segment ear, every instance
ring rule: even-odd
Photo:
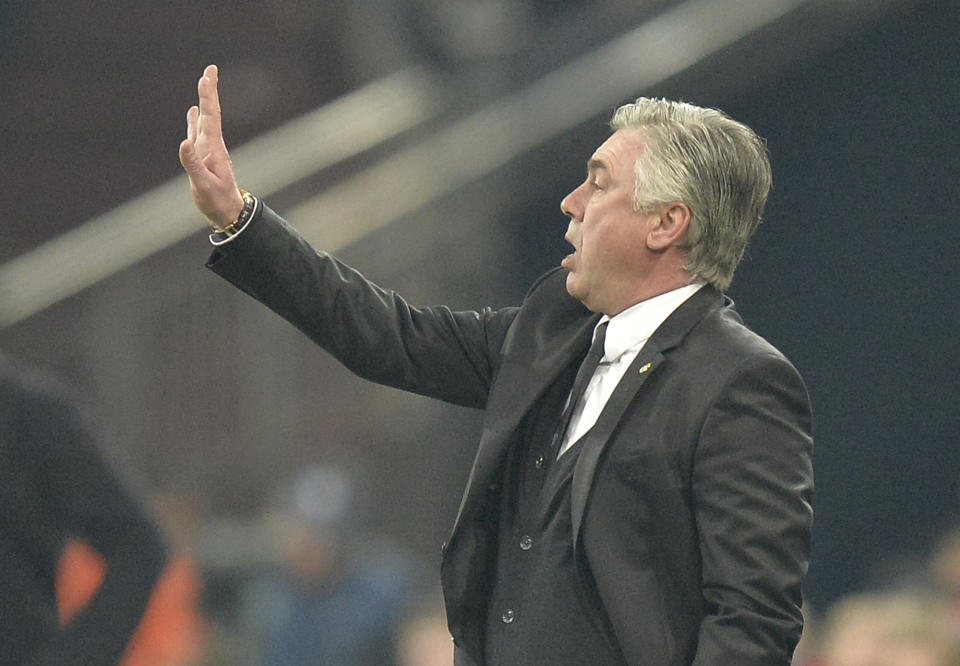
[[[662,252],[681,242],[687,233],[691,217],[691,211],[687,205],[679,202],[664,205],[655,213],[646,237],[646,243],[648,248],[653,251]]]

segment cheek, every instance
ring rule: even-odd
[[[609,275],[628,273],[635,269],[643,254],[643,241],[637,234],[620,232],[610,229],[608,233],[597,234],[591,239],[591,243],[587,251],[590,259],[592,272],[598,272]]]
[[[620,233],[614,225],[606,224],[598,224],[584,229],[583,238],[583,247],[588,249],[595,259],[608,259],[614,256],[624,249],[624,244],[634,242],[627,235]]]

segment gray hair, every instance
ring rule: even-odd
[[[634,204],[637,211],[649,211],[663,204],[682,201],[691,210],[691,221],[683,246],[687,254],[685,268],[693,278],[703,280],[723,291],[727,288],[745,251],[748,241],[758,227],[772,181],[771,171],[765,143],[753,130],[716,109],[704,108],[681,102],[641,97],[633,103],[622,106],[615,111],[610,124],[614,130],[637,129],[642,131],[649,144],[635,162],[636,182]]]

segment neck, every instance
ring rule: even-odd
[[[614,304],[604,309],[603,313],[611,318],[632,306],[660,295],[685,286],[692,283],[690,275],[683,271],[678,274],[663,274],[656,276],[651,276],[647,279],[635,285],[628,291]]]

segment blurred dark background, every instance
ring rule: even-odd
[[[611,109],[641,94],[676,98],[724,109],[768,139],[776,181],[765,218],[730,291],[746,321],[790,356],[807,381],[815,411],[816,516],[814,558],[805,593],[815,609],[824,609],[843,595],[914,575],[939,539],[958,522],[960,467],[958,400],[958,185],[960,133],[960,4],[953,2],[837,0],[756,3],[769,16],[748,27],[725,2],[503,1],[308,2],[296,0],[143,3],[124,0],[112,3],[0,2],[0,348],[70,379],[86,393],[112,457],[151,494],[178,497],[177,526],[212,570],[224,559],[211,526],[242,526],[260,511],[277,486],[307,464],[337,465],[355,479],[365,528],[389,536],[434,567],[466,481],[480,415],[359,382],[293,330],[203,269],[208,250],[201,220],[189,216],[189,193],[176,156],[197,79],[208,62],[220,65],[226,139],[236,149],[365,86],[407,75],[420,100],[406,125],[319,168],[284,175],[297,156],[257,143],[237,164],[241,180],[315,240],[415,303],[443,302],[463,309],[516,303],[532,279],[564,254],[559,199],[581,180],[586,158],[604,138]],[[396,155],[417,155],[423,145],[441,150],[424,164],[423,183],[450,176],[435,192],[415,178],[408,161],[399,182],[378,171]],[[403,107],[395,92],[374,94],[365,104],[381,129]],[[630,57],[610,60],[610,41],[632,34]],[[326,125],[331,137],[350,136],[353,111]],[[155,230],[181,217],[185,232],[157,241]],[[711,12],[717,15],[704,26],[679,22]],[[551,102],[535,95],[553,81]],[[97,276],[79,277],[90,265],[104,268]]]

